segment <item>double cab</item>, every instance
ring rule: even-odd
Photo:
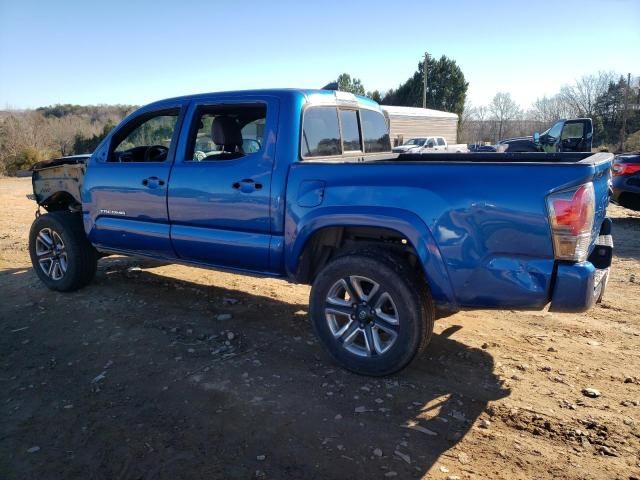
[[[315,332],[330,356],[347,369],[366,375],[388,375],[408,365],[429,343],[436,316],[480,308],[581,312],[591,307],[604,293],[612,256],[611,223],[606,217],[612,155],[583,153],[447,153],[437,155],[391,152],[387,122],[380,107],[370,99],[336,91],[280,89],[203,94],[158,101],[133,112],[105,138],[92,155],[57,159],[35,165],[32,176],[35,201],[47,212],[37,216],[30,231],[29,248],[34,270],[48,288],[71,292],[92,282],[99,258],[111,254],[134,255],[197,266],[286,279],[311,286],[309,316]]]

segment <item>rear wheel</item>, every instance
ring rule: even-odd
[[[405,367],[424,349],[433,333],[434,311],[429,294],[424,284],[402,258],[391,256],[386,252],[369,252],[342,256],[328,264],[317,276],[312,287],[310,302],[311,319],[315,331],[328,353],[345,368],[360,374],[375,376],[389,375]]]
[[[70,212],[52,212],[47,214],[39,216],[32,225],[29,237],[29,250],[32,263],[35,272],[42,282],[50,289],[60,291],[71,291],[81,288],[90,282],[96,274],[98,254],[86,238],[81,218],[78,214]]]

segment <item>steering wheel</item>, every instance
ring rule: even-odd
[[[144,162],[153,162],[165,160],[168,153],[169,149],[162,145],[150,145],[146,150],[144,156]]]

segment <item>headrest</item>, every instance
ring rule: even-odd
[[[215,144],[221,146],[229,145],[240,146],[243,142],[241,130],[236,122],[233,118],[225,116],[216,116],[212,123],[212,139]]]

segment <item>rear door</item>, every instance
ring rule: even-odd
[[[254,271],[268,271],[271,236],[271,178],[275,157],[278,111],[278,100],[271,97],[249,96],[231,101],[225,99],[195,102],[190,107],[170,181],[168,201],[172,245],[180,258],[213,266],[226,266]]]
[[[83,203],[88,207],[85,216],[90,242],[105,249],[141,253],[165,257],[174,256],[170,240],[166,198],[168,181],[182,118],[182,104],[174,104],[155,109],[147,109],[136,114],[113,133],[108,144],[103,144],[93,156],[84,178],[83,191]]]

